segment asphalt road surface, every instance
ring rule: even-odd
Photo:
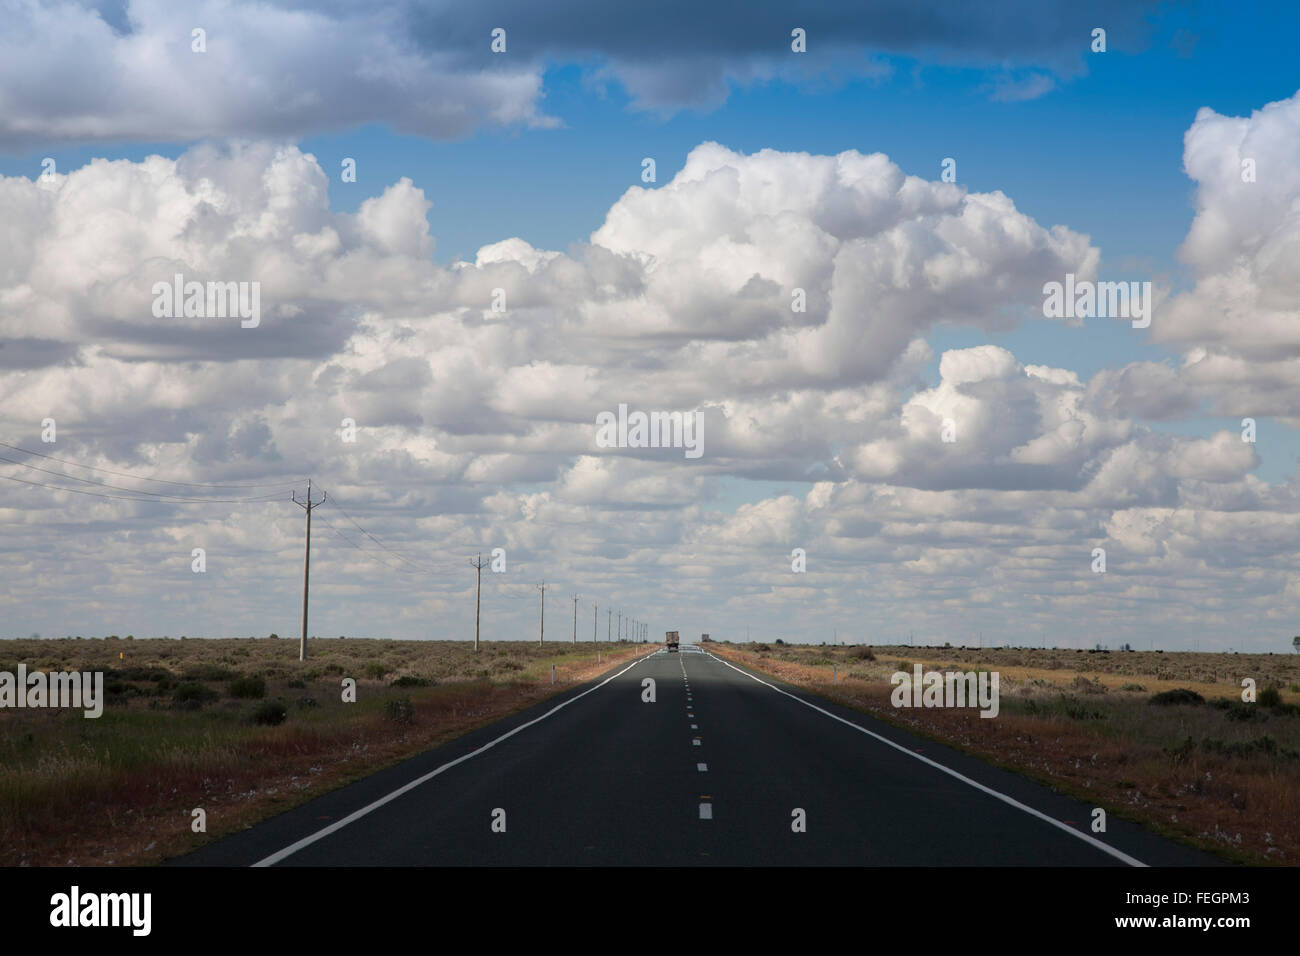
[[[1112,816],[1104,833],[1091,833],[1092,808],[1010,773],[688,647],[680,653],[657,651],[562,695],[182,857],[171,865],[358,866],[536,865],[1165,866],[1217,864],[1217,858],[1164,839]],[[645,678],[654,679],[655,702],[643,701]]]

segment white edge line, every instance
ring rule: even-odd
[[[544,714],[517,727],[473,751],[443,765],[350,814],[346,817],[252,864],[254,868],[269,867],[317,841],[337,831],[451,768],[484,752],[517,733],[549,717],[563,708],[600,688],[651,656],[644,655],[598,684],[579,694],[560,703]]]
[[[911,757],[929,765],[981,791],[1048,823],[1061,830],[1134,867],[1148,867],[1145,863],[1087,834],[1076,830],[1035,809],[933,760],[924,756],[784,690],[705,651],[714,659],[740,673],[806,706],[859,731]]]

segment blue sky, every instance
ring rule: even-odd
[[[633,15],[598,18],[587,0],[568,0],[547,19],[523,4],[494,0],[444,32],[437,28],[446,11],[440,4],[384,3],[389,19],[369,10],[303,5],[320,23],[271,28],[282,6],[237,3],[229,9],[199,4],[191,19],[208,24],[212,53],[196,61],[183,47],[191,15],[150,3],[101,5],[107,25],[89,20],[80,26],[105,43],[129,45],[135,37],[180,48],[149,68],[159,71],[142,92],[87,50],[85,76],[75,75],[47,21],[17,19],[10,74],[0,67],[0,86],[12,116],[0,124],[0,175],[34,181],[45,157],[53,157],[61,174],[83,171],[95,159],[123,160],[135,167],[153,153],[175,160],[205,145],[219,151],[232,139],[287,145],[313,157],[329,180],[328,209],[343,234],[364,210],[385,202],[399,224],[413,200],[392,188],[405,177],[433,204],[427,217],[433,272],[413,270],[411,288],[424,278],[452,299],[428,302],[429,365],[435,387],[417,384],[419,357],[406,354],[399,369],[372,368],[356,357],[379,355],[398,346],[351,324],[362,309],[408,317],[412,303],[396,307],[372,290],[352,290],[327,309],[347,347],[323,346],[310,369],[269,365],[258,375],[313,382],[350,381],[354,387],[334,396],[344,409],[376,381],[386,382],[361,407],[394,419],[436,406],[444,418],[470,412],[437,386],[469,360],[451,355],[460,287],[437,278],[453,260],[473,261],[479,248],[514,237],[582,263],[585,245],[612,208],[629,209],[628,189],[640,186],[643,157],[657,161],[655,191],[671,187],[693,149],[713,141],[744,158],[762,150],[830,156],[849,151],[884,154],[906,173],[936,182],[945,157],[957,160],[957,184],[973,193],[1004,192],[1020,212],[1045,229],[1060,224],[1101,251],[1100,278],[1160,282],[1185,299],[1194,299],[1206,265],[1180,260],[1178,250],[1193,228],[1197,185],[1183,170],[1185,136],[1204,107],[1226,117],[1244,117],[1298,94],[1293,38],[1300,34],[1300,8],[1274,4],[1009,4],[984,8],[917,3],[915,24],[893,0],[880,0],[858,12],[823,3],[808,6],[809,21],[828,24],[821,33],[810,27],[810,76],[797,81],[789,72],[788,38],[772,31],[801,16],[777,5],[755,4],[745,19],[702,10],[699,23],[688,17],[692,4],[665,5],[653,30]],[[265,429],[272,449],[312,415],[285,394],[253,407],[210,408],[211,391],[163,402],[131,377],[147,367],[163,374],[183,360],[140,344],[142,333],[95,322],[87,330],[58,310],[41,321],[0,299],[0,336],[15,341],[51,338],[75,352],[84,372],[52,367],[13,375],[6,435],[29,434],[52,398],[94,381],[101,396],[116,387],[138,389],[138,413],[92,421],[99,439],[69,450],[73,457],[132,470],[174,441],[147,423],[178,418],[246,437]],[[897,488],[958,487],[968,479],[973,501],[986,488],[1016,491],[1018,480],[992,465],[968,477],[937,476],[901,435],[909,397],[940,384],[943,353],[997,345],[1020,363],[1071,370],[1083,381],[1142,362],[1166,363],[1172,371],[1201,342],[1191,331],[1160,345],[1126,323],[1094,318],[1074,327],[1033,318],[1001,332],[981,313],[971,325],[918,325],[932,355],[899,379],[842,376],[812,389],[845,389],[869,407],[868,389],[887,383],[892,412],[870,427],[864,455],[903,461],[894,477],[856,474]],[[526,501],[591,507],[597,515],[645,504],[581,499],[590,489],[571,449],[523,463],[517,445],[500,437],[525,432],[530,418],[497,409],[514,431],[493,419],[465,445],[458,434],[436,435],[438,451],[475,458],[456,476],[423,474],[411,489],[447,482],[444,500],[476,500],[486,510],[493,490]],[[785,493],[803,499],[811,487],[799,465],[772,449],[755,460],[721,468],[695,486],[697,472],[680,477],[684,505],[722,513],[720,534],[748,524],[780,525]],[[1125,421],[1155,433],[1147,476],[1172,467],[1203,474],[1168,449],[1180,447],[1200,463],[1204,453],[1186,443],[1240,430],[1241,410],[1228,385],[1185,384],[1199,410],[1154,418],[1145,412],[1158,403],[1121,397]],[[504,358],[487,352],[503,344],[476,327],[464,336],[483,352],[486,381],[514,381],[542,407],[549,402],[527,368],[578,368],[616,380],[633,370],[609,368],[609,356],[560,342],[546,355]],[[1278,418],[1260,413],[1257,464],[1244,470],[1277,490],[1267,507],[1290,495],[1300,456],[1300,434]],[[374,63],[377,49],[414,56],[410,77],[351,80],[351,70]],[[810,461],[854,451],[857,416],[810,440]],[[496,75],[480,27],[498,17],[511,24],[514,58]],[[1085,527],[1105,526],[1128,548],[1134,544],[1120,505],[1103,506],[1087,495]],[[72,238],[33,220],[17,227],[28,247],[78,253]],[[678,400],[703,404],[757,401],[752,385],[736,381],[712,395],[683,391]],[[217,381],[248,354],[237,350],[185,360]],[[772,385],[769,441],[777,445],[782,401],[801,389],[794,375]],[[362,244],[388,250],[390,267],[408,252],[385,219]],[[384,455],[428,453],[429,434],[416,429],[400,440],[388,433]],[[1203,490],[1153,488],[1146,506],[1184,505]],[[0,283],[13,297],[59,270],[50,266]],[[405,525],[446,517],[427,507],[393,519],[386,532],[400,538]],[[745,576],[734,569],[731,584],[699,605],[746,599]],[[1217,342],[1225,354],[1264,364],[1256,343]],[[254,180],[232,175],[231,206],[245,200],[253,222],[259,197],[235,195]],[[950,612],[958,622],[980,613],[982,584],[968,583],[971,606]],[[1107,53],[1089,53],[1087,25],[1109,27]],[[610,538],[589,544],[592,553],[627,554],[636,546]],[[670,367],[683,361],[677,338],[663,353],[653,353],[662,336],[644,347]],[[832,614],[879,616],[881,609],[847,599]],[[119,249],[104,260],[132,275],[144,266]],[[1286,389],[1285,367],[1260,392],[1263,405]],[[386,474],[392,459],[377,457],[349,476]],[[61,630],[30,608],[19,618],[34,630]],[[98,399],[88,403],[59,413],[91,424]],[[923,569],[931,560],[904,541],[897,552]],[[357,182],[340,182],[340,163],[346,156],[357,160]],[[380,617],[399,637],[407,623],[400,609]],[[200,75],[209,64],[230,83],[228,90]],[[1101,468],[1109,449],[1080,465],[1089,475]],[[494,489],[471,476],[499,472],[504,476]],[[300,314],[311,316],[320,303],[304,292]],[[639,464],[604,461],[607,476]],[[345,611],[353,621],[374,618],[364,607]],[[775,621],[795,620],[796,612],[767,609]],[[103,88],[120,98],[90,108]],[[1039,94],[1021,98],[998,91],[1034,88]],[[663,491],[649,479],[639,493],[653,497]],[[1145,644],[1142,623],[1131,623],[1135,643]],[[654,593],[655,579],[624,587]],[[618,472],[616,486],[645,476]],[[708,86],[711,77],[725,82],[725,96]],[[260,479],[256,452],[244,464]],[[115,193],[105,187],[98,200],[109,206]],[[1052,632],[1042,618],[1026,629]],[[609,577],[645,575],[645,566]],[[174,617],[158,631],[182,629]],[[678,549],[692,536],[685,524]],[[1045,487],[1064,487],[1058,474]],[[942,615],[923,626],[942,627]]]

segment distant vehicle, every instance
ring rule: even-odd
[[[679,643],[679,632],[675,631],[666,631],[666,650],[669,652],[677,652]]]

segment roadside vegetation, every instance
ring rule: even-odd
[[[712,644],[712,652],[1042,782],[1160,832],[1240,862],[1300,864],[1300,655],[1179,653],[989,648],[797,645],[782,643]],[[995,718],[980,718],[977,710],[892,707],[890,676],[919,663],[924,671],[995,670],[999,673],[1001,713]],[[1254,679],[1258,698],[1252,704],[1242,701],[1242,678]]]
[[[87,720],[80,711],[0,709],[0,865],[149,864],[178,854],[519,710],[649,649],[650,645],[549,642],[483,642],[477,654],[470,642],[310,639],[307,662],[299,662],[296,639],[110,639],[0,640],[0,670],[103,671],[106,701],[101,718]],[[207,833],[193,833],[191,811],[206,811]],[[343,702],[343,678],[356,680],[356,703]]]

